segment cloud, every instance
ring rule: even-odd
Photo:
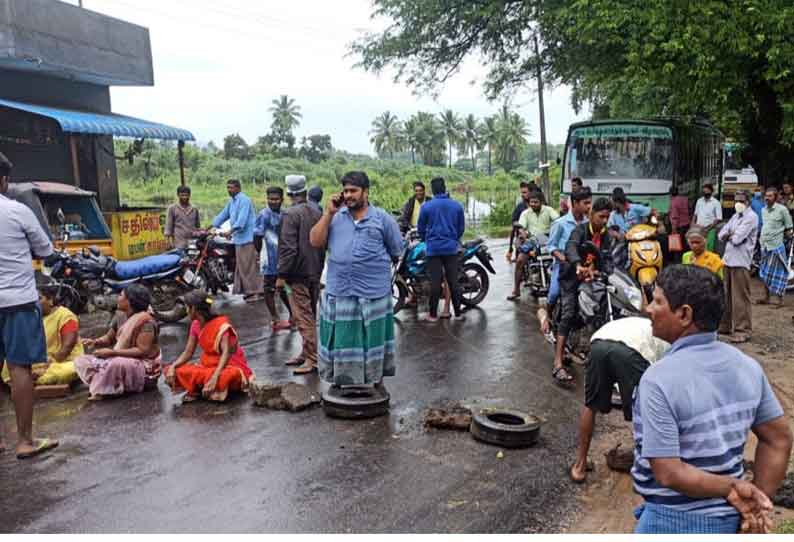
[[[286,93],[302,107],[303,122],[296,132],[298,137],[315,133],[330,133],[334,146],[354,152],[373,152],[368,137],[373,117],[388,109],[403,119],[418,110],[436,112],[449,108],[465,115],[471,113],[481,117],[495,112],[499,104],[488,104],[479,88],[468,83],[473,79],[481,79],[483,72],[476,62],[470,62],[445,87],[438,100],[415,97],[409,89],[384,76],[380,77],[352,68],[355,60],[347,55],[347,45],[365,29],[373,29],[369,0],[337,0],[329,3],[312,0],[232,0],[222,3],[212,0],[84,0],[87,8],[150,28],[156,81],[153,88],[113,87],[112,96],[114,111],[191,129],[199,140],[220,142],[229,133],[238,132],[249,142],[268,132],[271,119],[267,110],[272,99]],[[571,111],[569,90],[563,87],[546,94],[547,135],[551,143],[563,143],[569,123],[582,119]],[[530,93],[518,95],[516,105],[531,127],[533,140],[539,140],[537,103]]]

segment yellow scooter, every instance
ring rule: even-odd
[[[651,302],[656,279],[662,268],[663,258],[661,246],[657,239],[657,224],[638,224],[629,229],[625,236],[628,246],[628,254],[630,265],[630,275],[638,281],[643,292],[643,296],[646,304]]]

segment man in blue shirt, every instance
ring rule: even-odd
[[[607,226],[610,229],[617,226],[622,238],[631,227],[644,222],[642,221],[652,215],[653,211],[650,207],[633,203],[629,203],[622,189],[617,188],[613,191],[612,200],[614,208],[610,215]]]
[[[395,375],[392,282],[392,262],[402,254],[403,242],[397,222],[388,212],[369,204],[370,181],[365,172],[352,171],[342,177],[343,192],[330,197],[322,218],[311,230],[310,241],[313,247],[328,250],[328,263],[325,289],[321,305],[319,352],[319,375],[334,386],[352,385],[370,385],[381,386],[383,377]]]
[[[258,262],[257,253],[254,245],[255,209],[249,197],[241,192],[241,186],[239,180],[232,179],[227,182],[227,191],[231,199],[224,208],[215,218],[212,223],[213,228],[219,228],[228,220],[231,226],[231,231],[225,235],[232,238],[236,249],[235,254],[236,262],[234,282],[234,294],[243,294],[247,302],[254,302],[260,299],[263,289],[261,276],[258,271]]]
[[[652,302],[646,310],[651,317],[654,336],[672,345],[667,354],[645,372],[635,393],[633,411],[636,448],[632,474],[635,490],[646,502],[634,512],[638,520],[636,533],[661,534],[737,533],[739,529],[760,532],[768,528],[768,515],[772,508],[770,499],[776,492],[785,476],[792,445],[792,435],[782,409],[760,364],[732,346],[718,341],[716,332],[726,307],[723,282],[707,269],[689,265],[676,265],[664,269],[658,278]],[[752,481],[744,481],[744,450],[750,430],[758,438]]]
[[[588,221],[592,199],[592,194],[589,187],[579,189],[571,195],[571,207],[569,212],[552,223],[547,246],[549,253],[553,255],[555,259],[553,264],[548,301],[549,307],[553,306],[558,300],[560,293],[559,279],[560,265],[565,262],[565,249],[571,234],[576,227]]]
[[[260,265],[263,279],[265,303],[271,316],[273,333],[281,330],[290,329],[292,316],[290,308],[289,298],[284,290],[280,290],[280,297],[290,316],[290,320],[280,320],[278,311],[275,303],[276,283],[278,276],[278,241],[282,214],[281,209],[283,202],[283,189],[279,187],[270,187],[266,190],[267,198],[267,206],[257,216],[254,231],[255,244],[260,245]]]
[[[438,320],[438,303],[441,293],[442,281],[445,280],[450,292],[456,321],[464,319],[461,310],[461,294],[458,281],[459,253],[460,240],[465,230],[465,217],[462,205],[451,199],[446,191],[444,178],[437,177],[431,180],[431,190],[434,197],[421,207],[417,226],[418,234],[421,240],[426,242],[426,251],[428,258],[428,269],[431,280],[431,288],[427,321],[434,322]]]

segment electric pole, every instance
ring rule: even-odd
[[[542,69],[537,34],[533,35],[536,58],[536,74],[538,90],[539,115],[540,119],[541,156],[540,158],[541,162],[545,167],[541,168],[542,173],[543,191],[547,201],[551,201],[551,195],[549,173],[547,147],[545,120],[544,97],[544,91],[542,75]]]

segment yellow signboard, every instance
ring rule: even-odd
[[[111,225],[114,255],[118,260],[129,260],[162,253],[170,250],[164,235],[165,217],[165,211],[158,209],[146,209],[144,210],[128,210],[111,213]]]

